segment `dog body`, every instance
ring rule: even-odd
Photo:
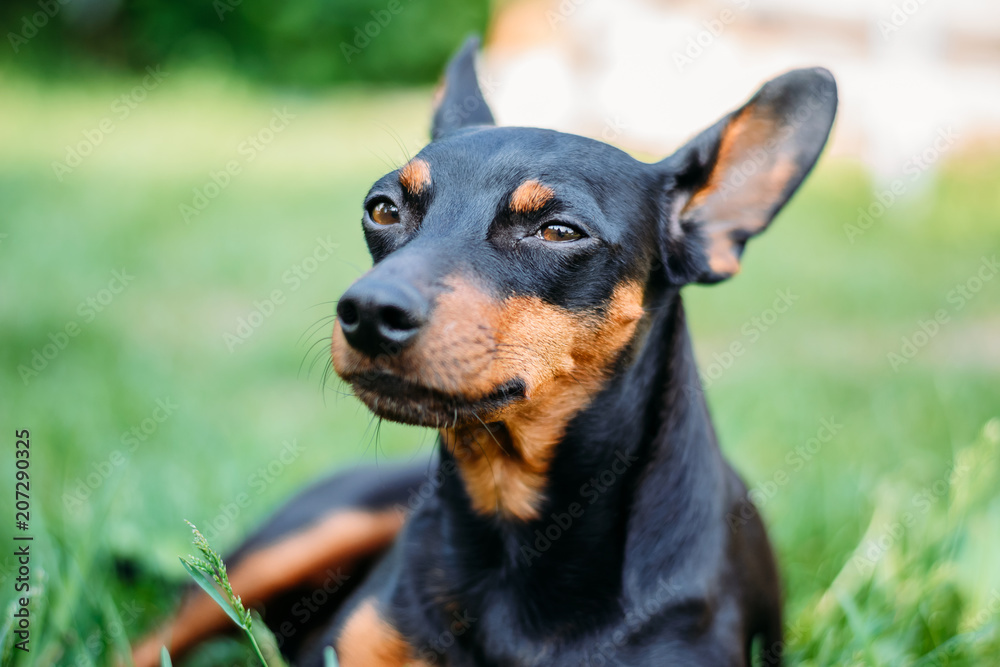
[[[536,519],[520,522],[484,516],[472,509],[457,459],[473,452],[443,453],[444,476],[440,491],[412,514],[385,560],[342,610],[325,640],[337,646],[342,665],[448,665],[454,667],[493,665],[748,665],[751,638],[761,636],[769,664],[777,664],[781,654],[781,608],[777,576],[763,527],[756,515],[734,531],[725,517],[740,516],[746,489],[720,455],[701,394],[662,380],[664,368],[683,373],[686,382],[698,382],[677,295],[652,325],[649,336],[663,343],[644,355],[594,399],[594,407],[575,417],[549,468],[552,481]],[[651,391],[632,394],[639,387],[657,387]]]
[[[435,467],[400,472],[376,501],[340,496],[334,518],[360,509],[359,526],[316,553],[295,585],[309,588],[308,569],[337,563],[357,575],[315,618],[328,619],[284,647],[302,665],[321,665],[324,647],[334,646],[342,667],[597,665],[749,665],[752,645],[758,641],[762,665],[780,665],[782,651],[780,582],[763,526],[746,497],[746,488],[721,455],[702,392],[679,291],[685,283],[715,283],[737,273],[745,241],[765,228],[810,171],[827,139],[836,107],[836,87],[826,70],[797,70],[768,83],[748,102],[661,163],[645,164],[601,142],[548,130],[494,127],[473,67],[476,43],[471,40],[450,64],[436,111],[431,143],[403,167],[378,180],[366,197],[363,228],[375,265],[340,298],[332,349],[335,370],[377,416],[439,430],[439,452]],[[275,549],[331,516],[322,492],[313,492],[294,529],[276,519],[255,538],[260,550]],[[265,618],[281,639],[283,621],[291,615],[286,601],[268,604]],[[250,593],[235,587],[250,602],[272,600],[271,588],[248,576]],[[245,548],[231,567],[237,576],[253,552]],[[322,487],[344,496],[336,480]]]

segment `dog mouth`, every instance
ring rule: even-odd
[[[471,400],[467,397],[443,392],[402,378],[387,372],[364,373],[345,379],[351,384],[356,394],[376,416],[407,424],[440,428],[484,421],[507,406],[525,400],[528,387],[522,378],[516,378],[506,381],[487,394]]]

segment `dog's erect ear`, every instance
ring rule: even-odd
[[[835,80],[826,69],[796,69],[765,84],[745,106],[722,119],[657,166],[665,176],[667,195],[661,222],[660,245],[669,281],[678,284],[690,282],[715,283],[740,271],[740,259],[746,240],[764,230],[805,178],[816,161],[829,135],[838,103]]]
[[[494,120],[481,91],[475,69],[475,58],[479,45],[479,38],[474,36],[468,38],[463,46],[451,60],[446,69],[442,85],[435,97],[435,109],[431,131],[432,139],[437,139],[452,131],[463,127],[475,125],[494,125]]]

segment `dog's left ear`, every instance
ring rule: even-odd
[[[740,271],[740,259],[747,239],[763,231],[799,186],[816,161],[829,135],[838,103],[835,80],[826,69],[795,70],[766,83],[748,103],[696,137],[672,156],[654,166],[663,173],[667,197],[661,214],[660,245],[668,279],[677,285],[691,282],[714,283],[725,279]]]
[[[453,56],[446,69],[443,84],[435,96],[435,109],[431,133],[433,141],[454,130],[471,125],[495,125],[494,118],[485,100],[479,85],[475,68],[475,57],[478,51],[479,38],[474,36],[468,38],[462,48]]]

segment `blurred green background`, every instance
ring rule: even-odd
[[[251,0],[129,0],[8,0],[0,9],[0,21],[10,48],[0,49],[0,57],[48,77],[73,77],[86,71],[139,72],[153,62],[167,69],[202,66],[239,72],[241,77],[284,86],[316,87],[349,81],[403,83],[435,81],[446,57],[455,50],[456,41],[471,31],[483,32],[490,11],[486,0],[302,0],[286,3]]]
[[[489,12],[486,2],[416,1],[349,65],[336,47],[385,2],[261,4],[248,1],[221,17],[208,2],[128,2],[76,23],[57,20],[22,47],[27,57],[0,59],[0,416],[3,426],[0,570],[3,665],[111,665],[133,638],[167,615],[185,578],[176,557],[191,550],[186,518],[202,527],[216,546],[228,549],[302,485],[337,466],[395,458],[426,460],[434,446],[431,432],[384,423],[377,430],[364,408],[324,371],[333,301],[370,263],[360,231],[361,199],[372,181],[417,151],[426,140],[432,81],[465,33],[484,30]],[[953,154],[910,196],[853,239],[848,228],[878,195],[863,167],[847,158],[825,160],[768,234],[749,247],[743,275],[721,286],[688,288],[685,297],[723,448],[753,489],[777,547],[786,583],[790,663],[809,665],[985,665],[1000,655],[1000,355],[1000,278],[991,262],[1000,248],[1000,155],[986,150]],[[9,631],[16,569],[10,546],[15,428],[31,432],[32,653],[14,652]],[[194,657],[191,664],[220,664],[243,650],[223,639]],[[6,30],[39,5],[17,1],[0,9]],[[929,337],[919,334],[941,309],[947,316]],[[782,314],[772,309],[782,293],[791,304]]]

